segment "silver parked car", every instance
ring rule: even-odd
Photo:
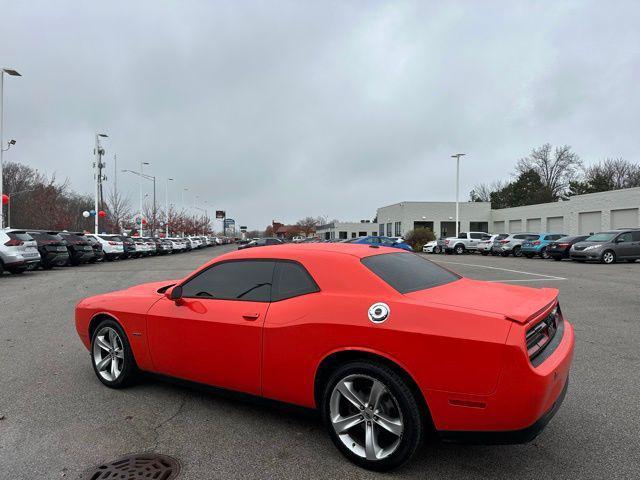
[[[522,257],[522,244],[527,240],[536,240],[540,235],[533,233],[514,233],[508,235],[502,239],[494,241],[493,247],[494,251],[505,257],[511,254],[515,257]]]
[[[14,274],[19,274],[28,269],[32,269],[37,267],[41,259],[40,253],[37,248],[37,243],[25,230],[9,229],[0,230],[0,274],[4,269]]]

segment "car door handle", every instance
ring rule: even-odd
[[[243,313],[242,316],[245,320],[252,321],[253,321],[259,318],[260,314],[261,313],[253,312],[246,312],[248,313]]]

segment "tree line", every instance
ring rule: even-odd
[[[476,184],[470,194],[470,200],[475,202],[490,201],[493,208],[505,208],[551,202],[568,199],[570,196],[636,187],[640,187],[640,165],[628,161],[621,158],[607,159],[585,168],[581,159],[568,145],[554,147],[547,143],[538,148],[534,148],[529,155],[518,160],[512,181],[495,181],[489,184]]]
[[[5,162],[3,171],[3,192],[9,196],[9,204],[4,206],[4,224],[16,228],[26,228],[61,231],[93,231],[94,217],[84,218],[82,212],[94,210],[94,199],[90,195],[78,193],[72,189],[68,180],[60,181],[53,175],[49,176],[31,167],[15,162]],[[204,214],[194,214],[185,209],[170,205],[168,211],[147,203],[143,206],[144,232],[164,232],[166,223],[169,223],[170,231],[174,234],[194,235],[204,233],[212,233],[210,218]],[[106,193],[103,204],[99,207],[107,214],[104,218],[100,218],[100,230],[109,233],[123,233],[136,234],[139,230],[139,224],[134,221],[138,210],[132,207],[130,199],[114,188]]]

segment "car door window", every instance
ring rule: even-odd
[[[313,279],[303,266],[295,262],[289,262],[283,261],[277,263],[275,269],[272,296],[272,301],[278,301],[310,293],[318,292],[319,288]]]
[[[635,231],[631,233],[632,237],[632,241],[636,242],[640,242],[640,231]]]
[[[631,232],[627,232],[622,234],[617,237],[617,241],[622,242],[631,242],[632,240],[632,236]]]
[[[470,238],[473,239],[482,239],[484,235],[481,233],[470,233]]]
[[[212,266],[189,280],[183,286],[183,297],[192,298],[206,298],[226,300],[236,300],[266,302],[270,301],[275,262],[271,261],[254,260],[252,261],[238,261],[226,262]]]

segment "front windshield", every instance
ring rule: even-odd
[[[585,239],[585,241],[592,242],[605,242],[610,241],[614,238],[617,233],[618,232],[602,232],[592,235]]]

